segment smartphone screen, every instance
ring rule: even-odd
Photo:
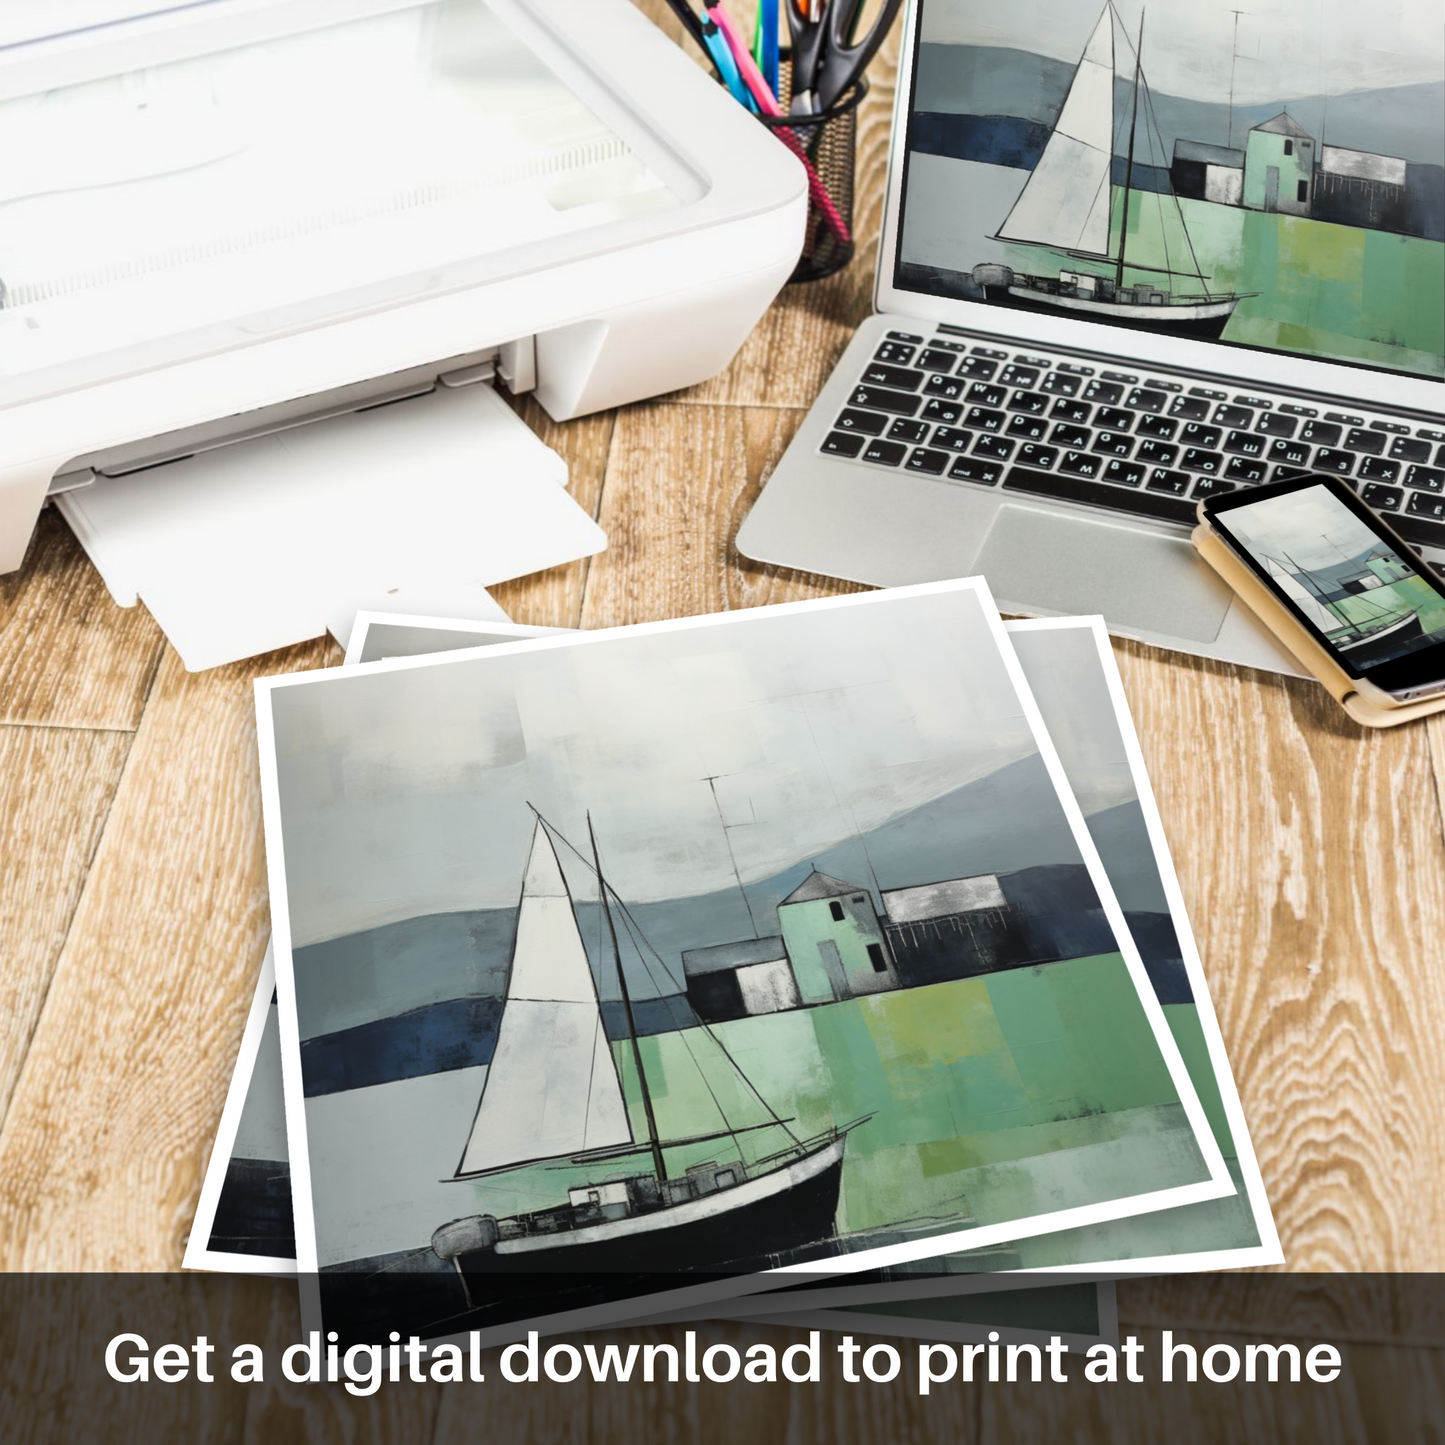
[[[1352,678],[1364,678],[1396,696],[1445,680],[1445,589],[1381,519],[1362,504],[1345,482],[1314,476],[1211,499],[1204,512],[1212,525],[1297,619],[1307,627]]]

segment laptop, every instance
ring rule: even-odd
[[[1048,0],[916,0],[906,16],[875,302],[739,532],[736,546],[750,559],[886,586],[983,573],[1004,611],[1035,616],[1101,612],[1113,633],[1194,654],[1298,675],[1301,670],[1194,554],[1188,538],[1201,497],[1309,471],[1341,475],[1445,576],[1445,44],[1434,8],[1282,3],[1254,13],[1229,0],[1196,0],[1188,6]]]

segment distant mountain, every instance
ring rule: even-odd
[[[307,1097],[488,1064],[495,1044],[515,928],[515,909],[424,916],[298,950],[298,985],[305,999],[302,1062]],[[1008,874],[1006,893],[1027,913],[1091,908],[1092,889],[1077,860],[1046,859],[1043,840],[1031,840],[1039,862],[1019,868],[1021,846],[1006,851],[992,834],[1000,809],[1051,809],[1053,793],[1040,761],[1026,758],[870,831],[864,842],[849,839],[815,860],[822,871],[866,884],[870,860],[883,887],[985,872]],[[696,1022],[682,988],[681,948],[747,937],[751,931],[741,897],[734,891],[638,906],[628,911],[673,971],[666,974],[654,958],[646,971],[633,950],[624,954],[640,1035],[662,1034]],[[1188,1002],[1191,995],[1140,805],[1135,799],[1086,818],[1162,1003]],[[748,888],[760,933],[777,930],[776,906],[812,870],[812,859]],[[625,1038],[626,1027],[610,962],[601,967],[595,954],[592,961],[602,983],[604,1021],[609,1038]],[[593,904],[577,910],[589,951],[596,948],[598,922]],[[987,868],[987,855],[1005,865]]]
[[[1086,824],[1104,862],[1106,870],[1122,910],[1145,913],[1168,913],[1168,904],[1153,853],[1141,806],[1136,799],[1087,816]]]
[[[1225,145],[1241,146],[1247,131],[1285,109],[1318,140],[1334,145],[1392,156],[1425,165],[1445,166],[1445,81],[1326,95],[1285,97],[1259,105],[1232,107],[1226,102],[1206,102],[1152,91],[1153,114],[1163,138],[1164,156],[1149,157],[1142,136],[1136,161],[1168,166],[1175,138]],[[926,43],[921,46],[912,104],[917,111],[1011,117],[1052,127],[1076,70],[1075,64],[1009,48]],[[1132,80],[1115,76],[1115,113],[1119,118],[1118,149],[1123,152],[1132,93]]]
[[[683,991],[682,950],[778,932],[776,907],[815,867],[874,892],[921,882],[1081,861],[1072,836],[1061,826],[1056,795],[1041,758],[1033,754],[902,814],[859,837],[850,837],[770,877],[747,885],[747,903],[737,888],[629,907],[630,916],[651,947],[641,958],[619,926],[631,990],[638,999],[666,997]],[[503,995],[513,943],[515,908],[431,914],[296,949],[298,1010],[303,1038],[328,1035],[443,1001]],[[612,964],[602,948],[602,923],[595,903],[577,907],[579,926],[605,1001],[619,997]],[[1010,820],[1006,835],[998,830],[1001,817]]]
[[[1306,587],[1312,588],[1319,585],[1336,583],[1343,577],[1352,576],[1364,570],[1365,559],[1380,548],[1382,543],[1374,542],[1353,557],[1348,557],[1317,567],[1312,567],[1306,572],[1297,571],[1291,574]]]

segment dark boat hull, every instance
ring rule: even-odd
[[[487,1248],[460,1255],[455,1263],[465,1279],[477,1278],[477,1294],[484,1297],[497,1275],[535,1275],[560,1271],[568,1273],[741,1273],[774,1267],[780,1258],[832,1237],[841,1181],[842,1155],[812,1176],[764,1198],[725,1208],[707,1217],[665,1224],[644,1234],[585,1242],[569,1242],[561,1235],[554,1246],[517,1253]]]
[[[1424,634],[1419,614],[1411,614],[1397,625],[1389,627],[1354,644],[1339,647],[1340,653],[1356,666],[1364,668],[1395,656]]]
[[[982,288],[987,301],[1014,309],[1136,329],[1144,326],[1153,331],[1192,338],[1215,340],[1220,338],[1230,318],[1229,314],[1199,317],[1181,316],[1176,308],[1165,305],[1147,308],[1135,307],[1126,315],[1108,303],[1096,302],[1086,308],[1066,305],[1042,291],[1019,294],[1024,288],[988,285]]]

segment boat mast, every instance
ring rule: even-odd
[[[1126,161],[1126,171],[1121,219],[1120,242],[1115,281],[1116,290],[1122,290],[1123,284],[1128,217],[1138,111],[1138,96],[1142,65],[1142,39],[1144,27],[1144,15],[1141,9],[1140,31],[1136,49],[1136,69],[1134,85],[1130,135]]]
[[[1400,615],[1392,612],[1362,594],[1356,594],[1357,604],[1362,605],[1377,618],[1388,620]],[[1320,534],[1322,539],[1335,550],[1346,561],[1356,565],[1353,559],[1348,556],[1334,539],[1327,534]],[[1353,624],[1358,628],[1359,624]]]
[[[644,1069],[631,1001],[621,960],[615,925],[608,899],[608,888],[600,866],[600,855],[589,812],[586,817],[600,895],[608,925],[618,980],[636,1069],[640,1085],[648,1133],[648,1141],[659,1183],[668,1178],[659,1138],[653,1104]]]
[[[1347,627],[1357,632],[1361,629],[1333,602],[1326,598],[1314,577],[1312,572],[1298,564],[1286,550],[1284,555],[1297,576],[1314,592],[1321,606],[1335,616]]]

